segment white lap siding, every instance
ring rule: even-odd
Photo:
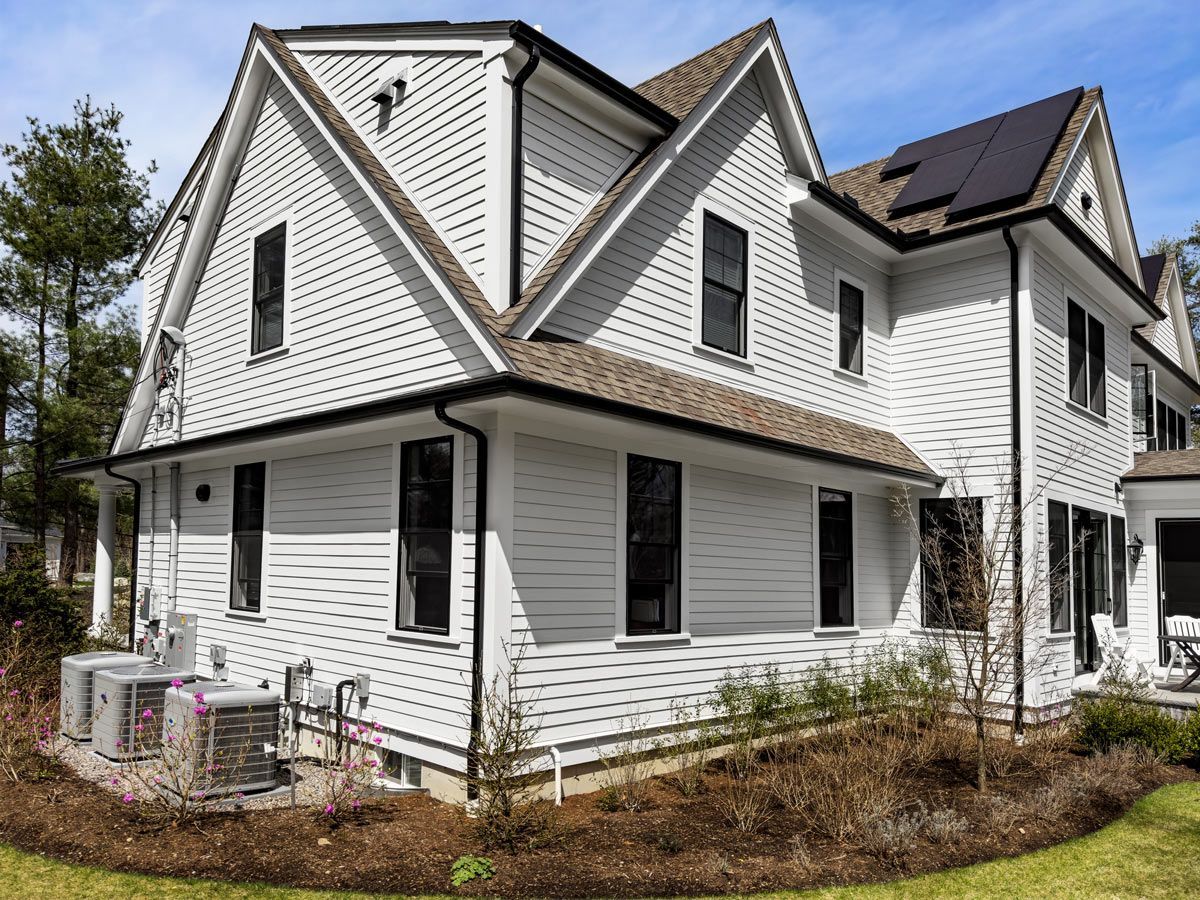
[[[844,662],[856,657],[891,631],[907,581],[908,539],[899,540],[884,497],[860,495],[858,502],[860,632],[814,636],[812,485],[698,465],[685,465],[688,481],[684,577],[687,589],[689,639],[644,643],[616,640],[618,580],[624,577],[625,553],[616,516],[617,451],[518,433],[515,439],[515,512],[513,548],[513,643],[525,647],[524,682],[538,698],[544,742],[562,742],[569,763],[594,755],[593,739],[602,741],[635,711],[656,725],[668,721],[673,698],[690,705],[703,699],[728,669],[773,662],[790,671],[813,664],[825,654]]]
[[[1056,203],[1091,237],[1093,241],[1111,257],[1113,256],[1112,241],[1106,217],[1105,206],[1096,175],[1089,140],[1085,139],[1080,144],[1070,161],[1055,199]],[[1084,209],[1082,200],[1084,193],[1092,199],[1090,209]]]
[[[264,544],[264,609],[262,618],[229,614],[230,468],[183,469],[178,608],[199,615],[198,669],[207,675],[209,648],[214,642],[227,645],[230,679],[254,684],[264,679],[281,689],[284,667],[307,657],[313,661],[315,681],[330,685],[361,672],[372,675],[369,703],[352,711],[377,719],[400,736],[404,752],[445,763],[442,743],[463,748],[469,691],[474,543],[475,447],[464,446],[462,587],[451,610],[460,627],[457,645],[390,637],[393,582],[389,573],[393,546],[393,446],[389,444],[271,460],[268,521]],[[156,550],[155,567],[166,587],[166,541]],[[196,486],[209,483],[212,497],[204,504],[196,499]],[[159,501],[165,510],[167,497],[164,477]],[[159,516],[159,531],[165,535],[168,518]]]

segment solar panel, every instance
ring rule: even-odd
[[[1027,196],[1051,151],[1056,140],[1056,135],[980,159],[964,182],[947,209],[947,215],[954,215],[969,210]]]
[[[889,212],[917,206],[953,196],[962,186],[981,156],[988,143],[982,142],[921,161],[913,174],[889,208]]]
[[[925,160],[989,140],[1003,119],[1004,115],[998,115],[904,145],[897,149],[882,169],[881,174],[886,178],[913,167]]]
[[[1048,137],[1056,137],[1061,131],[1069,115],[1083,92],[1083,88],[1077,88],[1013,110],[1004,115],[1004,120],[993,136],[983,157],[988,157]]]

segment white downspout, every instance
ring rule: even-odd
[[[166,611],[174,611],[176,607],[176,598],[178,574],[180,507],[181,503],[180,492],[180,465],[177,461],[170,464],[170,542],[167,597]]]
[[[157,501],[157,469],[156,465],[151,465],[151,502],[149,527],[148,574],[147,586],[151,591],[151,599],[156,586],[155,561],[156,531]],[[153,618],[152,610],[147,609],[148,618]]]
[[[555,806],[561,806],[563,797],[562,782],[562,769],[561,754],[556,746],[550,746],[549,751],[554,764],[555,788]]]

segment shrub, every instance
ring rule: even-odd
[[[1026,817],[1027,811],[1024,805],[1011,797],[1004,795],[985,795],[977,798],[977,802],[980,806],[980,816],[985,828],[1003,834],[1008,834],[1021,821]]]
[[[319,750],[319,770],[315,777],[318,815],[332,822],[340,821],[347,813],[359,811],[379,773],[380,763],[376,749],[383,742],[382,725],[344,722],[340,752],[337,740],[329,734],[328,722],[324,722],[324,736],[317,739]]]
[[[860,842],[864,850],[880,859],[902,859],[907,856],[915,849],[917,841],[924,827],[926,815],[923,804],[918,804],[918,808],[910,813],[900,812],[866,822],[861,831]]]
[[[727,824],[736,829],[745,833],[757,833],[771,817],[771,795],[763,783],[755,778],[738,779],[729,777],[714,797],[714,803],[717,810]]]
[[[961,816],[953,809],[948,807],[936,809],[929,814],[925,822],[925,831],[930,841],[936,844],[945,845],[957,843],[970,827],[967,819]]]
[[[451,866],[451,884],[456,887],[476,879],[485,880],[491,879],[496,873],[493,861],[489,858],[470,855],[460,856]]]
[[[660,740],[660,747],[678,766],[665,776],[665,780],[677,788],[683,796],[693,796],[702,790],[704,773],[714,742],[713,727],[701,721],[699,709],[673,699],[671,706],[672,730]]]
[[[85,643],[87,624],[83,612],[66,590],[56,588],[45,575],[45,556],[34,548],[24,548],[7,559],[4,570],[0,570],[0,622],[22,621],[23,625],[23,639],[27,647],[23,660],[21,688],[48,698],[56,693],[59,681],[59,662],[62,657],[80,651]]]
[[[46,694],[38,671],[41,659],[37,644],[29,639],[25,621],[16,618],[0,634],[0,773],[13,782],[39,777],[47,772],[49,757],[53,755],[55,747],[56,702],[53,693]]]
[[[617,720],[618,731],[624,736],[608,751],[598,751],[598,757],[603,767],[600,777],[602,785],[601,808],[607,811],[640,811],[649,805],[650,778],[653,771],[656,741],[646,734],[646,717],[635,707],[630,715]]]
[[[903,760],[894,743],[858,740],[847,742],[832,742],[827,746],[816,745],[796,761],[805,803],[800,811],[815,830],[837,841],[860,839],[867,827],[876,820],[889,817],[900,807],[903,798],[898,776]]]
[[[1107,694],[1096,699],[1086,700],[1080,704],[1079,718],[1080,722],[1079,743],[1091,753],[1104,753],[1116,747],[1130,743],[1143,746],[1164,762],[1177,763],[1195,749],[1189,745],[1189,738],[1195,727],[1189,723],[1178,721],[1161,709],[1138,698],[1115,694]]]
[[[749,776],[757,764],[759,742],[784,721],[790,711],[791,701],[777,666],[769,664],[760,666],[747,666],[737,670],[727,670],[718,684],[712,702],[714,712],[725,730],[725,736],[731,747],[727,760],[728,769],[739,780]]]
[[[798,702],[805,710],[814,725],[833,728],[853,716],[855,711],[854,692],[845,675],[841,673],[828,657],[823,657],[821,662],[807,671],[799,689]]]

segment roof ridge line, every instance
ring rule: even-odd
[[[773,21],[772,16],[717,42],[709,47],[647,78],[633,86],[633,90],[641,94],[641,89],[650,82],[666,76],[730,42],[739,38],[751,32],[756,32]]]

